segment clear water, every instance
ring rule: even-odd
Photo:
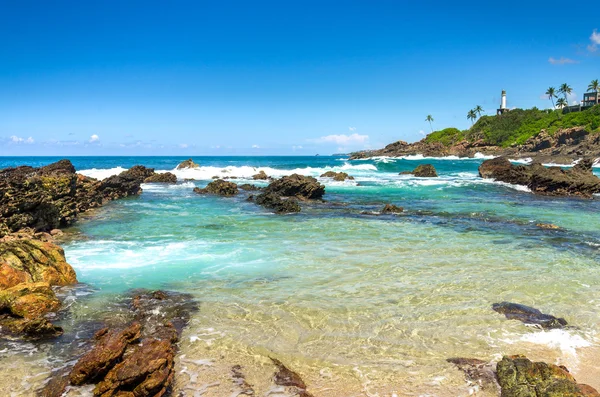
[[[351,162],[342,157],[266,157],[194,158],[202,167],[196,170],[175,171],[180,179],[195,179],[173,185],[145,184],[142,196],[113,202],[81,220],[73,229],[80,236],[63,246],[85,289],[69,293],[71,316],[62,322],[68,332],[81,330],[81,323],[110,317],[112,301],[133,288],[158,288],[189,292],[198,299],[201,308],[185,331],[177,364],[179,372],[177,390],[185,395],[230,396],[233,390],[227,376],[230,366],[241,363],[259,394],[279,395],[270,383],[269,356],[280,358],[304,376],[311,391],[317,396],[468,395],[477,391],[444,359],[457,356],[496,360],[503,354],[526,354],[533,358],[567,365],[579,380],[600,389],[600,201],[533,196],[526,189],[477,178],[477,168],[482,160],[416,159],[379,159]],[[326,203],[305,206],[300,214],[277,216],[244,200],[246,196],[226,198],[195,195],[192,187],[206,185],[213,175],[239,176],[239,184],[261,169],[276,177],[294,172],[316,176],[328,170],[346,171],[357,180],[337,183],[324,178]],[[0,370],[0,384],[10,384],[13,395],[26,395],[43,382],[49,369],[62,365],[57,354],[72,340],[40,345],[13,344],[0,350],[0,363],[14,363],[19,371]],[[90,158],[71,158],[79,172],[102,178],[137,164],[171,172],[183,158],[168,157],[126,158],[114,157]],[[506,300],[526,304],[567,319],[574,328],[545,332],[507,319],[491,310],[492,303]],[[441,178],[427,179],[397,174],[423,163],[433,163]],[[52,158],[0,158],[0,167],[22,164],[41,165],[57,160]],[[387,202],[405,207],[402,215],[374,216]],[[536,223],[554,223],[561,230],[541,230]],[[28,381],[14,382],[16,375]]]

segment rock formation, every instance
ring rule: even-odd
[[[164,172],[166,173],[155,173],[152,175],[144,179],[144,183],[175,183],[177,182],[177,178],[175,174],[168,172]]]
[[[300,212],[301,209],[296,199],[287,197],[283,198],[275,193],[271,192],[266,192],[259,195],[253,200],[258,204],[266,208],[273,209],[277,214],[292,213]]]
[[[179,166],[175,167],[178,169],[193,169],[201,167],[196,163],[191,158],[189,159],[184,161],[177,165]]]
[[[223,196],[228,197],[236,195],[239,193],[238,187],[235,183],[226,181],[222,179],[218,179],[211,182],[204,188],[194,188],[193,191],[199,194],[210,194]]]
[[[328,171],[319,176],[324,177],[331,178],[335,181],[355,180],[354,179],[354,177],[349,175],[344,172],[340,172]]]
[[[401,207],[391,204],[386,204],[382,210],[381,209],[381,214],[401,213],[404,211],[403,207]]]
[[[319,183],[315,178],[304,176],[297,174],[291,174],[293,175],[283,177],[273,182],[265,189],[265,193],[274,193],[280,196],[289,197],[295,197],[302,200],[315,199],[321,199],[325,191],[325,186]]]
[[[513,319],[521,321],[524,323],[538,325],[544,328],[561,328],[567,325],[567,320],[543,313],[539,310],[528,306],[509,302],[502,302],[492,304],[492,309],[497,312],[505,315],[507,319]]]
[[[263,171],[265,170],[261,170],[260,172],[252,176],[252,179],[255,180],[265,180],[269,179],[269,176]]]
[[[423,164],[418,166],[412,171],[405,171],[400,173],[401,175],[405,174],[409,174],[414,176],[417,177],[438,177],[438,176],[437,172],[433,165],[429,164]]]

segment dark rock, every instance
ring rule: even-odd
[[[138,195],[142,190],[140,186],[146,179],[155,175],[154,169],[145,167],[140,165],[137,165],[117,175],[110,176],[102,181],[99,189],[103,195],[111,200],[129,196]]]
[[[295,372],[289,369],[280,361],[276,359],[272,358],[271,359],[277,368],[277,371],[274,375],[273,381],[276,385],[283,386],[290,388],[292,392],[296,393],[300,397],[312,397],[312,395],[306,391],[306,385],[302,378]]]
[[[340,172],[328,171],[319,176],[324,177],[331,178],[336,181],[354,180],[354,176],[350,176],[346,173],[344,172]]]
[[[518,355],[513,356],[506,356],[498,363],[496,368],[498,380],[502,390],[501,397],[599,397],[600,395],[597,391],[588,385],[578,384],[566,368],[540,362],[532,362],[524,356]]]
[[[109,330],[106,328],[99,331],[96,336],[97,344],[76,363],[69,377],[71,384],[76,385],[80,385],[93,382],[104,377],[108,372],[122,357],[128,345],[137,341],[141,335],[141,323],[135,322],[123,330]]]
[[[300,212],[301,209],[299,205],[297,200],[293,198],[284,198],[272,192],[265,192],[255,197],[254,200],[257,204],[267,208],[275,210],[275,213],[279,214],[288,213],[293,213]]]
[[[218,179],[211,182],[203,189],[199,188],[194,188],[193,192],[200,194],[211,194],[223,196],[228,197],[236,195],[239,193],[237,185],[235,183],[226,181],[222,179]]]
[[[459,370],[465,373],[466,380],[470,383],[477,385],[483,390],[490,391],[495,394],[499,394],[500,388],[497,380],[494,366],[491,362],[487,362],[472,358],[463,358],[458,357],[447,359],[447,362],[451,363],[457,366]]]
[[[418,166],[412,171],[405,171],[400,173],[401,175],[406,174],[410,174],[415,176],[416,177],[438,177],[436,170],[433,165],[429,164],[423,164]]]
[[[269,176],[263,171],[265,170],[261,170],[260,172],[252,176],[252,179],[255,180],[265,180],[269,179]]]
[[[242,190],[249,191],[258,191],[262,190],[262,188],[255,185],[249,184],[240,184],[242,185],[238,185],[238,188]]]
[[[497,158],[484,161],[479,168],[479,175],[484,178],[491,178],[513,184],[525,185],[537,194],[564,196],[577,196],[591,198],[593,194],[600,193],[600,179],[592,173],[592,160],[582,160],[573,168],[565,170],[559,167],[545,167],[538,163],[527,166],[521,165],[514,166],[505,158]]]
[[[386,204],[382,210],[381,211],[382,214],[398,213],[402,213],[404,211],[403,207],[401,207],[391,204]]]
[[[184,161],[179,164],[176,168],[179,169],[193,169],[201,167],[196,163],[191,158],[189,159]]]
[[[312,177],[303,176],[298,174],[291,174],[293,175],[283,177],[271,183],[265,190],[266,193],[274,193],[279,196],[290,197],[294,197],[305,200],[306,199],[321,199],[325,191],[325,187]]]
[[[5,314],[0,316],[0,325],[2,328],[2,332],[8,334],[19,337],[23,336],[26,338],[35,339],[55,337],[60,335],[64,332],[62,328],[54,325],[44,318],[38,318],[32,319],[11,317]]]
[[[177,179],[176,175],[169,172],[164,172],[166,173],[155,173],[152,175],[144,179],[144,183],[176,183]]]
[[[544,314],[537,309],[524,305],[508,302],[502,302],[492,304],[492,309],[497,312],[505,315],[507,319],[515,319],[527,324],[532,324],[541,326],[543,328],[561,328],[567,325],[567,321],[562,318],[558,318],[548,314]]]

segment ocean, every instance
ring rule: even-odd
[[[312,157],[193,157],[200,169],[174,170],[186,157],[70,157],[79,173],[101,179],[139,164],[178,175],[177,185],[143,184],[141,196],[115,201],[81,217],[80,221],[66,231],[75,236],[62,244],[81,284],[61,290],[70,315],[58,319],[66,334],[57,341],[40,343],[0,341],[0,386],[12,396],[32,396],[52,371],[67,364],[65,352],[101,322],[115,314],[112,303],[135,288],[162,289],[190,293],[200,305],[184,332],[177,360],[177,396],[233,396],[227,377],[232,366],[241,364],[259,395],[284,396],[270,385],[269,357],[276,357],[301,374],[315,396],[445,396],[490,395],[465,381],[464,375],[445,360],[450,357],[469,357],[497,361],[505,354],[524,354],[533,359],[566,365],[578,381],[600,388],[600,200],[536,196],[523,187],[478,178],[477,169],[485,157],[472,159],[408,157],[350,161],[344,156]],[[205,186],[213,176],[239,178],[232,181],[266,186],[266,182],[250,180],[261,169],[274,178],[295,173],[317,177],[326,186],[325,203],[304,203],[301,214],[277,215],[246,200],[246,194],[228,198],[194,194],[192,188]],[[509,320],[491,309],[493,302],[517,302],[566,319],[572,327],[547,331]],[[48,157],[1,157],[0,168],[21,165],[42,166],[61,159]],[[398,174],[425,163],[434,164],[440,178],[421,178]],[[339,183],[319,176],[329,170],[346,172],[356,179]],[[377,215],[387,202],[405,208],[400,215]],[[69,390],[70,395],[90,395],[90,388]],[[560,228],[548,231],[535,225],[548,222]]]

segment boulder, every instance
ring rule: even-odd
[[[416,177],[438,177],[437,171],[436,170],[433,165],[429,164],[423,164],[418,166],[412,171],[405,171],[400,173],[400,175],[410,174]]]
[[[55,337],[60,335],[64,332],[62,328],[54,325],[44,318],[29,319],[25,318],[17,318],[4,315],[0,315],[0,324],[3,333],[7,333],[19,337],[25,337],[29,339],[35,339]]]
[[[14,317],[29,319],[36,319],[50,312],[60,309],[60,302],[47,282],[38,282],[36,283],[23,283],[4,290],[0,290],[0,312],[9,313]]]
[[[506,319],[513,319],[521,321],[524,323],[538,325],[544,328],[550,329],[553,328],[561,328],[567,325],[567,321],[565,319],[542,313],[540,310],[520,304],[508,302],[502,302],[492,304],[492,309],[497,312],[505,315]]]
[[[600,393],[588,385],[578,384],[566,368],[541,362],[533,362],[521,355],[516,355],[512,356],[506,356],[498,363],[496,368],[497,376],[501,389],[501,397],[600,397]]]
[[[300,212],[301,209],[299,205],[297,200],[293,198],[283,198],[279,195],[272,192],[266,192],[256,196],[255,200],[256,204],[260,205],[266,208],[273,209],[277,214],[292,213]]]
[[[261,170],[260,172],[252,176],[252,179],[255,180],[265,180],[269,179],[268,175],[263,171],[265,170]]]
[[[168,172],[164,172],[166,173],[155,173],[152,175],[144,179],[144,183],[177,183],[177,178],[175,174]]]
[[[404,211],[403,207],[401,207],[391,204],[386,204],[382,210],[381,211],[382,214],[388,214],[393,213],[398,214],[396,213],[401,213]]]
[[[63,248],[50,242],[31,239],[15,239],[17,240],[0,241],[0,289],[6,289],[22,283],[30,283],[45,282],[51,285],[67,285],[77,283],[75,271],[66,261]]]
[[[142,190],[140,186],[146,179],[155,175],[154,169],[145,167],[140,165],[137,165],[117,175],[110,176],[102,181],[99,189],[105,197],[111,200],[129,196],[138,195]]]
[[[189,159],[184,161],[177,165],[179,166],[175,167],[178,169],[193,169],[201,167],[196,163],[191,158]]]
[[[218,179],[209,183],[206,187],[202,189],[197,187],[193,189],[194,192],[200,194],[211,194],[223,196],[227,197],[237,195],[239,192],[237,185],[235,183],[226,181],[222,179]]]
[[[297,174],[291,174],[293,175],[283,177],[271,183],[265,190],[266,193],[273,193],[280,196],[289,197],[295,197],[302,200],[311,199],[321,199],[325,191],[325,186],[319,183],[315,178],[304,176]]]
[[[335,181],[355,180],[353,176],[349,176],[346,172],[340,172],[328,171],[320,175],[320,177],[324,177],[331,178]]]

